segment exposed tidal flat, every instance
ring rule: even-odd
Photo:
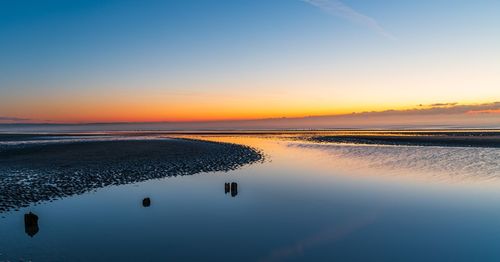
[[[308,138],[310,141],[319,142],[344,143],[381,145],[397,145],[420,146],[436,146],[459,147],[479,147],[500,148],[500,132],[492,131],[488,132],[480,131],[456,131],[452,132],[440,131],[436,131],[432,132],[428,131],[421,132],[379,132],[369,133],[359,132],[335,134],[315,135]]]
[[[0,135],[0,139],[3,143],[0,147],[0,213],[40,202],[87,192],[95,189],[113,185],[119,185],[172,176],[190,175],[203,172],[226,171],[235,169],[243,165],[258,161],[263,157],[260,153],[249,147],[235,144],[185,139],[159,138],[153,137],[106,137],[95,140],[91,136],[83,139],[79,136]]]
[[[310,142],[294,145],[299,147],[324,151],[334,160],[338,168],[365,170],[365,173],[371,174],[376,173],[388,176],[405,177],[412,177],[419,180],[444,181],[448,183],[480,183],[488,181],[500,181],[500,133],[496,130],[444,130],[420,131],[411,130],[407,131],[350,131],[309,134],[301,137],[297,140]]]

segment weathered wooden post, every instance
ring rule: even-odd
[[[38,224],[38,216],[36,215],[31,212],[29,213],[24,215],[25,232],[31,237],[38,233],[39,229]]]
[[[151,205],[151,201],[149,197],[145,198],[144,198],[142,202],[143,207],[149,207]]]
[[[231,185],[231,196],[234,197],[238,194],[238,184],[234,182],[232,182]]]

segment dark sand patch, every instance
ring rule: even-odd
[[[377,135],[378,134],[365,135],[361,134],[349,135],[328,135],[307,137],[304,139],[315,142],[340,143],[369,144],[380,145],[396,145],[419,146],[440,146],[463,147],[477,147],[500,148],[500,135],[497,133],[470,132],[466,134],[436,132],[436,133],[428,132],[424,134],[418,133],[413,134],[397,135],[389,133]]]
[[[232,170],[244,165],[261,160],[261,154],[249,147],[234,144],[185,139],[150,139],[146,140],[94,141],[49,144],[24,147],[5,147],[0,152],[0,213],[35,203],[83,193],[110,185],[119,185],[172,176],[187,175],[203,172]]]

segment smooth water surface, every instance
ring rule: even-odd
[[[239,143],[261,149],[266,156],[265,162],[245,166],[237,170],[228,172],[203,173],[191,176],[173,177],[127,185],[108,187],[89,193],[1,214],[0,223],[0,261],[219,261],[225,260],[242,261],[500,261],[500,148],[486,148],[391,146],[320,144],[289,139],[278,136],[205,136],[201,139]],[[32,238],[25,231],[23,215],[31,211],[39,216],[39,230]],[[238,182],[238,193],[234,197],[224,191],[226,182]],[[148,196],[152,205],[144,207],[142,201]]]

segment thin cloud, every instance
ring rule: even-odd
[[[500,108],[496,109],[492,109],[478,110],[472,110],[466,113],[473,114],[499,114],[500,116]]]
[[[356,112],[344,114],[328,115],[317,115],[301,117],[279,118],[272,118],[256,120],[254,121],[267,120],[295,120],[304,119],[327,118],[333,118],[331,119],[340,118],[365,117],[394,116],[416,116],[420,115],[424,116],[435,115],[454,115],[459,114],[482,113],[496,113],[500,112],[500,102],[489,102],[491,103],[473,104],[443,103],[439,103],[427,105],[422,104],[415,108],[405,109],[391,109],[379,111],[370,111]]]
[[[419,109],[421,108],[416,108],[405,110],[389,110],[377,112],[365,112],[360,114],[389,115],[425,115],[448,114],[464,114],[477,111],[494,111],[500,109],[500,102],[490,102],[492,103],[474,104],[468,104],[448,103],[432,104],[429,108]]]
[[[358,112],[347,114],[310,116],[306,117],[286,118],[277,118],[249,121],[242,121],[238,123],[232,122],[233,126],[238,126],[248,128],[274,128],[278,129],[283,128],[295,128],[299,129],[304,128],[312,129],[333,128],[399,128],[422,127],[470,127],[493,128],[499,128],[500,112],[500,102],[490,102],[492,103],[474,104],[436,105],[428,105],[418,106],[408,109],[394,109],[379,111],[372,111]]]
[[[436,103],[429,105],[432,107],[437,107],[450,106],[454,106],[458,104],[459,103],[454,102],[452,103]]]
[[[12,117],[0,116],[0,121],[8,121],[19,122],[32,120],[30,119],[24,118]]]
[[[390,39],[394,40],[397,38],[386,30],[373,18],[358,12],[350,7],[339,0],[301,0],[307,3],[319,8],[329,14],[346,19],[354,23],[362,25],[369,28],[374,31],[383,36]]]

